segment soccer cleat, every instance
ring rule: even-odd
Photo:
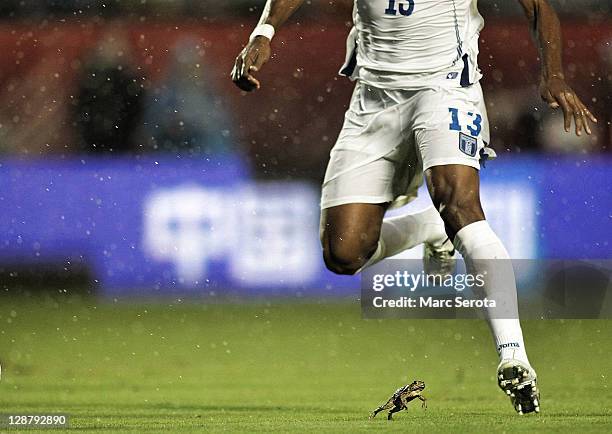
[[[540,413],[540,405],[539,401],[540,395],[537,386],[537,375],[534,369],[524,363],[517,360],[509,359],[500,361],[497,372],[499,386],[509,397],[516,411],[521,415],[533,412]]]
[[[444,276],[451,275],[454,271],[456,266],[455,249],[453,244],[448,237],[439,247],[429,243],[424,243],[424,248],[423,261],[425,274],[437,276],[438,275]]]

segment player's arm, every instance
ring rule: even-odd
[[[583,128],[588,134],[592,133],[588,122],[598,122],[565,80],[562,64],[562,47],[560,23],[556,13],[547,0],[519,0],[530,22],[531,29],[539,49],[541,61],[541,79],[540,90],[542,98],[554,109],[561,107],[563,111],[566,131],[570,130],[572,117],[574,118],[576,134],[581,135]]]
[[[270,43],[275,30],[277,29],[300,7],[304,0],[267,0],[266,4],[258,25],[252,34],[246,46],[237,57],[231,75],[233,81],[241,90],[250,91],[260,88],[260,83],[252,74],[258,72],[263,65],[269,60],[271,52]]]

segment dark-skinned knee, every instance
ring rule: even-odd
[[[327,268],[334,273],[344,275],[354,275],[366,264],[369,258],[375,251],[377,247],[377,243],[353,243],[349,241],[338,239],[338,240],[329,242],[323,249],[324,260]]]
[[[480,197],[479,174],[477,170],[471,167],[462,165],[447,165],[443,166],[436,166],[427,170],[426,174],[429,191],[435,206],[438,210],[445,224],[447,235],[452,239],[461,228],[485,219],[480,203]]]
[[[478,200],[463,199],[451,195],[451,196],[440,198],[436,201],[436,205],[445,224],[448,235],[453,239],[455,234],[464,227],[472,223],[486,219],[484,213]]]

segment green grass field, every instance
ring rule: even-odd
[[[115,304],[77,298],[25,298],[3,297],[0,309],[0,359],[4,368],[0,389],[0,413],[69,413],[71,429],[114,432],[283,431],[365,432],[370,431],[439,432],[610,432],[612,428],[612,391],[609,384],[612,373],[612,323],[608,321],[559,321],[525,322],[524,329],[531,359],[538,370],[542,397],[542,414],[517,416],[495,382],[496,357],[486,324],[479,321],[453,321],[361,320],[358,303],[310,304],[285,303],[237,305],[171,304]],[[418,403],[397,415],[394,422],[367,419],[369,412],[387,398],[395,388],[416,378],[426,381],[429,410],[423,411]]]

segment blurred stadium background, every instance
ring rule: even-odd
[[[351,16],[351,1],[309,1],[275,41],[275,56],[262,74],[263,89],[253,96],[239,92],[227,78],[232,62],[258,18],[263,2],[168,1],[8,0],[0,5],[0,152],[3,213],[0,222],[0,264],[7,290],[20,276],[53,274],[85,276],[96,293],[115,295],[211,294],[267,292],[351,294],[356,279],[334,277],[322,269],[317,238],[319,184],[351,94],[351,83],[337,75]],[[516,258],[557,257],[609,257],[610,167],[612,88],[612,45],[611,6],[604,1],[557,2],[563,22],[567,76],[600,120],[590,138],[563,133],[560,116],[548,110],[538,97],[538,61],[518,2],[483,3],[481,7],[488,24],[482,34],[480,58],[495,150],[501,155],[483,173],[487,213]],[[425,194],[414,207],[428,202]]]
[[[483,325],[455,324],[453,331],[437,323],[405,323],[408,334],[396,337],[396,346],[382,345],[390,330],[383,324],[361,321],[356,306],[210,306],[205,303],[181,306],[185,297],[215,301],[247,296],[357,297],[359,278],[333,276],[324,269],[318,243],[318,194],[328,155],[340,128],[353,85],[338,75],[353,4],[349,1],[310,0],[274,40],[274,57],[261,74],[263,89],[252,96],[239,92],[228,79],[232,63],[259,17],[264,1],[162,0],[2,0],[0,10],[0,281],[3,294],[0,312],[0,359],[9,393],[0,398],[4,409],[69,409],[78,415],[92,411],[84,403],[98,402],[108,418],[120,409],[130,415],[155,402],[156,413],[168,416],[168,427],[181,404],[209,403],[211,412],[236,404],[236,393],[250,403],[262,399],[260,409],[236,408],[234,415],[245,417],[270,405],[282,411],[286,399],[310,405],[315,420],[317,402],[333,399],[337,406],[359,407],[368,393],[379,399],[406,378],[404,370],[383,372],[375,364],[404,364],[439,380],[439,387],[454,387],[445,404],[450,411],[470,411],[470,401],[461,396],[468,389],[486,416],[488,405],[509,405],[505,401],[488,401],[494,385],[483,391],[472,385],[491,373],[494,357]],[[551,113],[538,97],[538,58],[518,2],[480,2],[486,25],[481,37],[480,61],[495,150],[500,156],[483,171],[485,211],[515,258],[611,258],[610,234],[612,159],[612,3],[593,0],[553,1],[563,20],[565,73],[599,121],[590,138],[563,133],[560,114]],[[534,352],[552,368],[567,374],[578,360],[561,360],[560,343],[597,354],[610,352],[609,326],[548,324],[527,326],[528,333],[541,345]],[[589,369],[548,390],[559,393],[557,410],[572,413],[571,396],[568,382],[609,403],[609,395],[596,393],[608,368],[594,360]],[[432,360],[444,362],[445,352],[473,354],[472,371],[434,371]],[[152,299],[169,301],[154,308],[141,306]],[[299,342],[287,331],[295,327],[303,331]],[[355,395],[347,399],[341,392],[347,383]],[[424,193],[412,207],[424,206],[429,199]],[[194,384],[205,389],[203,396],[188,388]],[[362,353],[364,340],[373,351]],[[252,388],[248,393],[234,382]]]

